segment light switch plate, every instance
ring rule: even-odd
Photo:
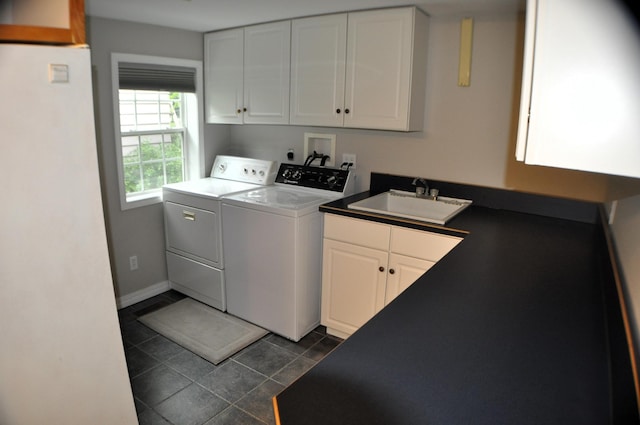
[[[69,74],[68,65],[64,64],[49,64],[49,81],[52,83],[69,83]]]

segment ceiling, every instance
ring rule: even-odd
[[[409,5],[416,5],[432,16],[472,13],[480,13],[488,11],[524,9],[524,0],[338,0],[85,0],[86,15],[91,16],[144,23],[203,32],[291,18],[347,11]]]

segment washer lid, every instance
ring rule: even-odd
[[[270,186],[248,191],[230,196],[224,199],[229,203],[236,205],[242,205],[262,210],[290,215],[300,215],[317,210],[318,206],[336,199],[325,194],[315,193],[312,191],[292,189],[279,186]]]
[[[163,189],[186,194],[193,194],[211,198],[219,198],[223,196],[260,187],[263,187],[260,185],[210,177],[201,179],[165,185]]]

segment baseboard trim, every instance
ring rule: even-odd
[[[116,299],[117,309],[121,309],[142,301],[165,292],[170,289],[170,283],[167,279],[167,281],[162,281],[145,288],[123,296]]]

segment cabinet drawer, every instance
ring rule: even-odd
[[[389,249],[390,230],[390,226],[356,219],[328,214],[325,214],[324,221],[324,237],[327,238],[386,251]]]
[[[395,253],[437,262],[460,242],[462,238],[403,228],[393,227],[391,233],[390,251]]]

